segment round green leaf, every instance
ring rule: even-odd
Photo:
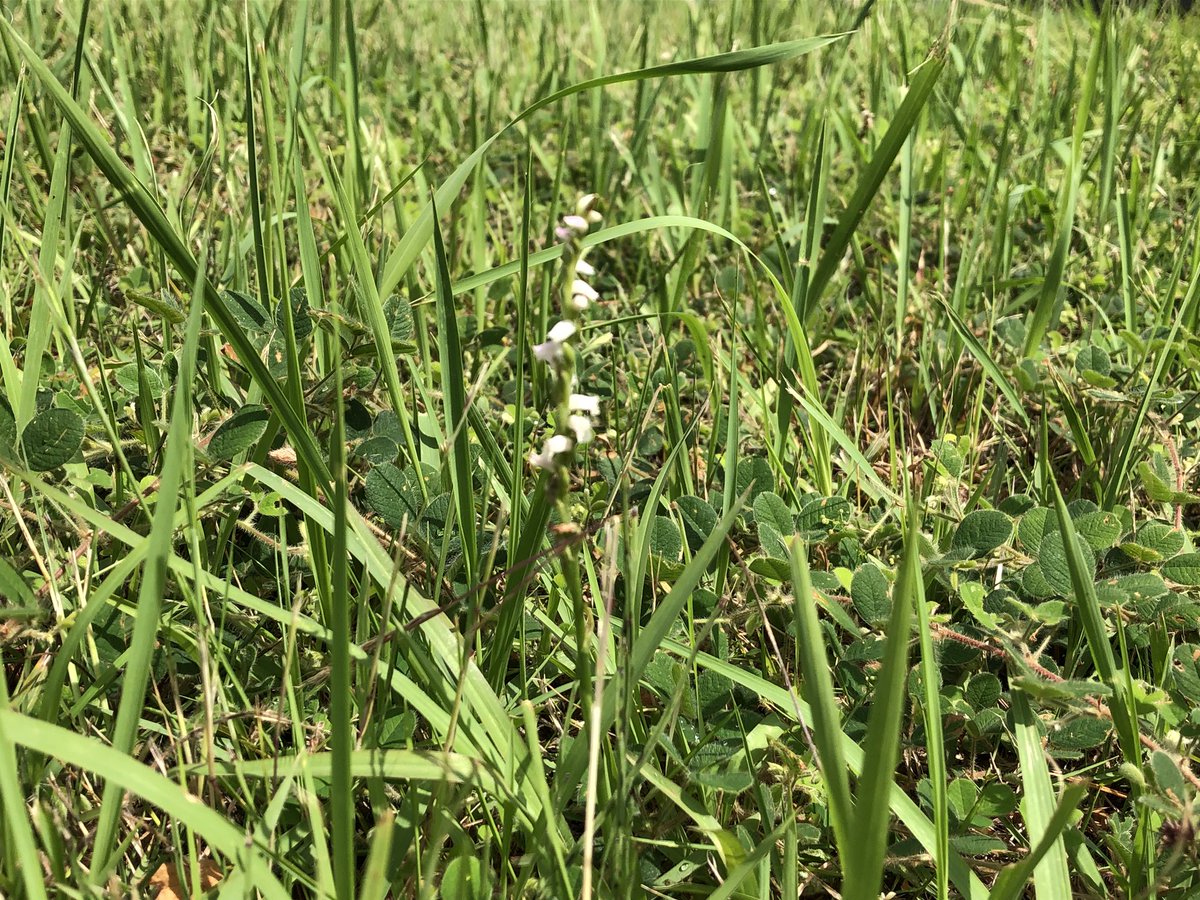
[[[1121,524],[1119,519],[1114,513],[1099,511],[1085,513],[1075,520],[1075,527],[1078,533],[1089,545],[1094,551],[1102,551],[1112,546],[1120,535],[1121,531]]]
[[[1064,750],[1084,750],[1097,746],[1107,738],[1110,732],[1110,725],[1101,719],[1089,717],[1079,717],[1063,723],[1057,723],[1049,729],[1049,742],[1051,747]]]
[[[262,334],[269,333],[272,329],[272,320],[267,310],[255,299],[244,292],[233,290],[227,290],[222,293],[221,297],[227,309],[243,330],[253,334]]]
[[[856,611],[868,623],[873,626],[881,625],[888,620],[891,610],[891,606],[888,596],[888,581],[884,573],[875,565],[868,563],[855,572],[851,582],[851,599]]]
[[[131,363],[117,369],[114,376],[119,385],[128,393],[136,397],[139,393],[138,372],[138,367],[136,363]],[[142,367],[151,393],[155,395],[161,394],[163,390],[163,379],[156,369],[148,365]]]
[[[396,529],[403,527],[406,518],[411,525],[415,523],[417,510],[411,502],[409,489],[412,483],[405,473],[389,462],[372,468],[365,480],[365,498],[368,506],[390,526]]]
[[[1044,576],[1053,594],[1063,596],[1071,594],[1073,587],[1064,544],[1061,533],[1058,529],[1047,531],[1042,540],[1039,552],[1039,562]],[[1096,566],[1095,554],[1085,540],[1081,539],[1076,542],[1079,547],[1089,578],[1094,577]]]
[[[1091,345],[1080,350],[1075,361],[1075,368],[1079,373],[1094,372],[1103,376],[1109,375],[1111,371],[1111,359],[1107,351],[1100,347]]]
[[[1018,800],[1014,791],[1005,784],[998,782],[992,782],[981,789],[977,812],[990,818],[994,818],[1007,815],[1016,810],[1018,806]]]
[[[1200,586],[1200,553],[1193,552],[1176,556],[1165,564],[1162,568],[1162,574],[1164,578],[1182,585],[1193,586]]]
[[[293,330],[297,342],[302,341],[312,333],[313,325],[309,310],[308,292],[302,287],[297,286],[290,290],[288,296],[291,305]],[[286,336],[284,325],[285,321],[283,301],[280,301],[276,309],[276,324],[281,335]]]
[[[269,413],[264,407],[254,404],[248,404],[237,411],[220,425],[209,442],[208,453],[214,458],[220,460],[230,460],[251,448],[264,435],[269,417]]]
[[[957,478],[961,475],[964,464],[963,458],[955,443],[939,439],[934,441],[930,446],[930,451],[937,461],[951,478]]]
[[[38,414],[29,424],[22,435],[22,447],[28,466],[35,471],[47,471],[67,463],[80,448],[84,435],[84,422],[78,413],[68,409],[50,408]]]
[[[17,433],[14,415],[6,402],[0,399],[0,455],[11,455],[17,444]]]
[[[1048,516],[1053,512],[1047,507],[1035,507],[1024,514],[1018,526],[1018,538],[1023,547],[1031,554],[1037,553],[1047,528]]]
[[[464,854],[455,857],[446,865],[441,884],[441,897],[445,900],[480,900],[494,896],[490,872],[486,870],[478,856]]]
[[[689,547],[694,550],[699,548],[711,533],[718,523],[719,517],[715,509],[703,499],[695,496],[688,495],[677,498],[676,504],[684,523],[684,528]]]
[[[736,472],[736,490],[739,495],[749,489],[748,501],[752,501],[760,494],[764,492],[773,491],[775,486],[774,478],[767,460],[762,457],[746,457],[739,461]]]
[[[777,494],[767,491],[756,496],[753,505],[755,521],[758,527],[760,540],[763,550],[773,557],[783,559],[787,558],[786,547],[782,541],[792,536],[796,529],[794,520],[785,502]]]
[[[693,773],[692,777],[695,782],[707,788],[733,794],[742,793],[754,785],[754,779],[749,772],[739,771],[730,771],[724,772],[718,771],[707,770]]]
[[[1001,691],[1001,684],[999,678],[994,674],[986,672],[974,676],[968,683],[964,691],[964,698],[974,710],[980,710],[992,707],[1000,697]]]
[[[998,510],[977,510],[968,514],[961,522],[952,539],[951,545],[952,549],[972,548],[977,557],[986,555],[1003,544],[1011,537],[1013,529],[1012,519]]]
[[[844,497],[827,497],[816,495],[802,503],[800,512],[796,518],[796,528],[803,532],[826,531],[833,525],[848,520],[852,511],[848,502]]]
[[[655,517],[651,525],[650,538],[650,550],[653,555],[671,561],[678,560],[682,552],[682,539],[679,529],[669,517],[659,515]]]
[[[394,461],[399,452],[399,446],[389,437],[380,435],[366,439],[358,446],[356,451],[358,455],[374,465],[379,465]]]
[[[1179,553],[1183,548],[1185,540],[1183,532],[1169,525],[1161,523],[1149,523],[1138,529],[1134,539],[1134,543],[1157,553],[1161,559],[1169,559]]]
[[[16,604],[23,605],[32,609],[37,606],[36,596],[22,575],[4,558],[0,556],[0,599],[6,599]]]

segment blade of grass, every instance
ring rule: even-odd
[[[768,45],[600,77],[575,84],[550,94],[527,107],[471,154],[439,187],[434,198],[443,209],[448,209],[474,168],[497,138],[538,111],[574,94],[593,89],[627,82],[689,74],[709,74],[738,71],[781,62],[818,50],[843,38],[841,33]],[[395,288],[431,238],[433,231],[433,203],[425,206],[386,261],[379,280],[379,292],[385,296]]]
[[[1037,719],[1024,692],[1015,690],[1012,697],[1012,714],[1024,796],[1022,810],[1031,846],[1036,846],[1053,833],[1051,827],[1055,809],[1053,790]],[[1060,831],[1034,869],[1034,890],[1038,900],[1056,900],[1072,896],[1068,860]]]
[[[164,593],[167,585],[177,503],[185,462],[190,458],[192,413],[192,390],[203,305],[194,302],[188,321],[180,364],[180,377],[172,408],[155,508],[147,540],[147,548],[134,625],[129,647],[130,659],[125,671],[111,739],[113,750],[130,755],[135,742],[156,645]],[[106,879],[117,840],[116,834],[123,804],[124,789],[116,782],[107,782],[96,827],[90,874],[92,884],[101,884]],[[203,278],[203,260],[195,269],[197,295]]]
[[[465,579],[469,586],[475,585],[478,572],[475,505],[470,463],[468,423],[466,417],[466,394],[462,352],[445,248],[437,215],[436,197],[431,197],[434,219],[433,229],[436,278],[439,359],[442,385],[444,416],[449,443],[447,448],[453,499],[456,507],[465,568]]]
[[[349,649],[351,642],[351,622],[347,541],[347,514],[348,502],[344,391],[342,366],[335,368],[335,402],[333,428],[330,438],[330,468],[334,475],[331,597],[331,678],[330,682],[331,778],[332,858],[335,888],[339,897],[354,897],[356,868],[354,798],[351,771],[351,757],[356,741],[351,708],[353,689]],[[334,320],[334,345],[340,345],[340,329]]]
[[[1072,243],[1078,194],[1084,170],[1083,140],[1087,125],[1097,78],[1097,69],[1103,50],[1104,40],[1093,40],[1091,53],[1081,87],[1082,93],[1076,107],[1076,115],[1072,138],[1070,161],[1060,190],[1056,219],[1055,244],[1048,262],[1038,298],[1028,321],[1023,353],[1030,357],[1040,345],[1047,332],[1057,324],[1055,312]]]
[[[858,783],[853,832],[859,844],[852,869],[844,873],[843,891],[848,900],[875,900],[883,880],[888,831],[890,824],[889,807],[899,753],[908,676],[909,640],[912,627],[912,612],[920,581],[920,514],[911,500],[908,506],[904,547],[898,580],[893,593],[892,610],[887,629],[887,638],[882,665],[873,694],[864,747],[863,771]]]
[[[248,861],[254,865],[255,886],[265,897],[286,900],[291,897],[271,871],[271,861],[265,850],[252,842],[248,844],[245,831],[175,782],[132,758],[128,754],[90,737],[74,733],[65,728],[29,717],[7,709],[0,709],[0,728],[20,745],[97,775],[120,791],[126,791],[156,807],[177,821],[184,821],[215,850],[232,862]],[[36,871],[40,867],[29,865]]]
[[[846,764],[842,751],[842,735],[841,718],[834,692],[823,636],[814,599],[805,546],[798,537],[793,540],[791,558],[794,601],[794,617],[798,654],[804,678],[803,694],[813,715],[812,738],[816,746],[838,852],[844,872],[858,865],[859,845],[854,831],[855,809],[850,790]]]
[[[920,669],[923,686],[923,719],[925,726],[924,745],[928,759],[929,780],[932,793],[933,818],[937,842],[933,854],[937,895],[940,900],[949,898],[949,871],[948,867],[950,822],[948,800],[948,779],[942,719],[941,689],[942,683],[940,666],[933,644],[930,610],[926,604],[923,578],[916,578],[916,594],[914,600],[920,651]]]

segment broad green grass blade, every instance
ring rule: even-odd
[[[1044,838],[1051,835],[1056,803],[1037,719],[1025,694],[1018,690],[1013,692],[1012,710],[1023,790],[1022,811],[1032,846],[1038,846]],[[1034,887],[1037,900],[1057,900],[1071,896],[1071,888],[1069,866],[1060,828],[1051,845],[1034,869]]]
[[[1015,900],[1024,895],[1038,865],[1060,842],[1063,834],[1069,827],[1072,819],[1087,793],[1087,785],[1073,784],[1065,787],[1055,808],[1040,838],[1023,859],[1002,869],[990,891],[989,900]]]
[[[925,743],[933,804],[933,819],[937,834],[937,845],[933,854],[937,895],[942,900],[949,898],[949,873],[948,869],[950,821],[947,791],[948,779],[942,716],[941,694],[942,680],[940,665],[933,643],[931,616],[925,597],[924,578],[917,578],[914,602],[921,658],[920,669],[923,686],[923,719],[925,726]]]
[[[804,693],[813,715],[812,736],[818,752],[821,773],[829,801],[829,809],[843,872],[857,867],[859,850],[858,837],[854,831],[855,815],[845,760],[842,751],[842,728],[821,628],[818,619],[805,548],[799,538],[794,538],[791,559],[794,601],[794,618],[800,661],[804,677]]]
[[[335,372],[335,403],[333,428],[330,440],[330,468],[334,475],[333,526],[330,562],[332,566],[330,600],[331,613],[330,678],[331,780],[332,856],[335,888],[339,897],[352,897],[356,894],[355,807],[351,769],[351,757],[357,742],[357,733],[353,726],[351,706],[354,698],[350,653],[352,635],[349,560],[347,549],[347,521],[348,499],[344,391],[341,366]],[[334,325],[334,343],[340,343],[339,329]]]
[[[875,686],[864,747],[863,770],[858,783],[853,832],[860,844],[851,869],[844,872],[843,894],[850,900],[873,900],[878,894],[883,877],[888,833],[890,829],[889,800],[893,787],[896,764],[899,758],[901,733],[906,702],[909,649],[913,607],[920,590],[920,514],[911,502],[908,509],[903,555],[894,592],[882,667]]]
[[[1074,607],[1079,617],[1095,667],[1101,678],[1115,692],[1111,709],[1123,755],[1127,761],[1140,769],[1141,763],[1140,745],[1133,698],[1128,695],[1127,682],[1118,670],[1094,583],[1078,543],[1079,538],[1057,482],[1052,482],[1054,505],[1074,593]]]

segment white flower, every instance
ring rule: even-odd
[[[562,358],[563,354],[563,345],[559,342],[550,340],[543,343],[535,345],[533,349],[534,354],[537,359],[549,365],[557,365]]]
[[[562,218],[563,224],[577,234],[586,234],[590,227],[587,219],[579,215],[568,215]]]
[[[582,444],[590,443],[594,436],[593,426],[589,417],[581,415],[570,415],[568,418],[568,425],[575,434],[577,443]]]
[[[565,320],[556,323],[551,329],[548,334],[549,341],[555,342],[560,344],[564,343],[572,337],[576,332],[576,328],[575,323]]]
[[[582,258],[580,258],[575,265],[575,270],[576,274],[586,277],[590,277],[595,275],[596,271],[594,267]]]
[[[577,202],[576,213],[581,216],[586,216],[593,211],[595,205],[598,198],[597,194],[593,193],[589,193],[580,197]]]
[[[582,312],[587,310],[590,304],[590,302],[587,297],[581,294],[574,294],[572,297],[572,305],[576,311]]]
[[[535,468],[550,469],[556,465],[556,457],[560,454],[570,451],[575,445],[574,439],[566,435],[555,434],[548,438],[543,447],[541,453],[533,453],[530,457],[530,462]]]
[[[599,297],[598,292],[586,282],[581,279],[574,279],[572,286],[572,295],[581,295],[585,297],[590,301],[596,301]]]
[[[578,198],[576,209],[576,214],[580,217],[585,218],[586,222],[592,224],[599,223],[603,217],[595,207],[599,197],[594,193],[590,193]]]
[[[573,412],[585,413],[592,416],[599,416],[599,396],[573,393],[569,396],[569,408]]]

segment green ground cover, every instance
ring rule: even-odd
[[[0,35],[0,897],[445,897],[1192,897],[1200,887],[1194,829],[1200,702],[1200,554],[1196,547],[1200,447],[1200,20],[1159,11],[990,2],[454,3],[307,0],[261,3],[12,0]]]

